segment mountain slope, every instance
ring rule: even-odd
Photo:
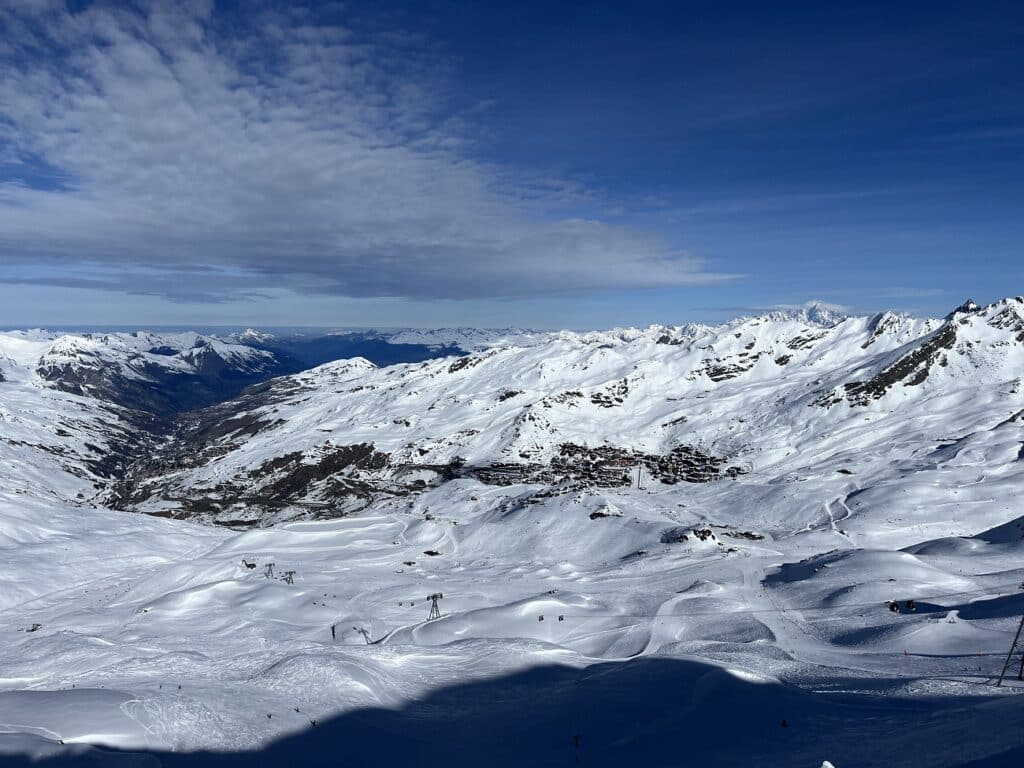
[[[380,369],[361,359],[341,361],[262,385],[241,398],[189,416],[180,423],[177,435],[149,460],[136,465],[118,491],[117,503],[128,508],[237,524],[272,522],[297,516],[335,516],[465,476],[493,485],[523,484],[568,489],[630,486],[639,466],[652,483],[667,485],[721,480],[736,485],[783,480],[809,466],[889,475],[924,446],[1001,423],[1024,407],[1024,341],[1019,337],[1024,301],[1013,299],[957,313],[942,322],[888,314],[867,318],[809,318],[804,312],[743,319],[717,327],[692,326],[551,334],[526,346],[498,345],[472,355]]]
[[[354,359],[259,383],[236,398],[178,416],[160,441],[102,477],[81,462],[94,443],[101,458],[137,411],[55,387],[35,372],[39,355],[16,338],[2,346],[0,400],[10,441],[0,446],[7,482],[0,489],[0,723],[0,755],[48,755],[60,766],[123,758],[126,764],[294,764],[297,755],[350,754],[445,764],[561,765],[580,755],[587,764],[712,765],[889,765],[893,759],[932,768],[1016,757],[1024,747],[1024,688],[993,686],[1019,620],[1024,563],[1024,404],[1020,299],[964,309],[945,320],[785,313],[724,324],[556,334],[484,348],[472,355],[383,368]],[[183,520],[115,512],[73,495],[96,484],[118,505]],[[147,751],[142,755],[91,751],[85,744]],[[440,617],[429,620],[430,594],[439,596]]]
[[[238,393],[246,386],[276,375],[297,371],[302,367],[287,359],[280,359],[270,352],[193,333],[162,334],[140,333],[66,335],[52,340],[44,336],[41,341],[48,343],[35,362],[35,371],[44,380],[64,391],[90,396],[128,408],[159,416],[212,403]]]
[[[267,352],[191,333],[181,334],[126,333],[77,335],[29,331],[0,333],[0,416],[4,425],[0,450],[5,479],[28,492],[41,487],[62,500],[90,497],[123,471],[133,456],[159,436],[166,422],[183,408],[206,404],[238,393],[245,385],[297,367]]]

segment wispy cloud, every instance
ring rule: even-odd
[[[709,271],[703,262],[648,233],[593,218],[565,215],[566,198],[586,198],[588,191],[560,179],[530,177],[474,159],[472,135],[445,107],[446,77],[430,57],[395,34],[369,42],[307,10],[259,8],[226,24],[209,2],[145,3],[130,8],[99,3],[73,14],[61,4],[38,0],[0,10],[0,280],[102,287],[205,302],[221,295],[256,295],[268,288],[347,296],[474,298],[711,283],[730,277]]]

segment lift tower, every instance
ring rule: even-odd
[[[1001,686],[1011,663],[1013,655],[1016,650],[1022,634],[1024,631],[1024,616],[1022,616],[1002,670],[997,683],[997,687]],[[1022,655],[1021,666],[1018,675],[1018,680],[1024,680],[1024,649],[1022,649]],[[1024,591],[1024,581],[1019,587]]]
[[[442,593],[434,593],[427,596],[427,600],[431,600],[431,608],[428,617],[428,621],[441,618],[441,615],[437,601],[444,598]]]

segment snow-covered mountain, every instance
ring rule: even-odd
[[[0,455],[5,462],[4,480],[27,492],[32,487],[45,487],[62,499],[88,498],[122,473],[133,457],[163,433],[166,421],[182,409],[204,405],[238,393],[247,385],[299,367],[268,352],[191,333],[177,334],[128,333],[106,334],[62,334],[38,331],[0,333],[0,416],[4,425]]]
[[[696,325],[583,333],[553,333],[524,345],[509,340],[468,356],[379,369],[363,359],[340,361],[264,384],[237,399],[186,417],[175,440],[135,467],[122,488],[119,503],[130,508],[237,524],[262,524],[297,517],[336,516],[463,477],[494,485],[527,484],[564,490],[630,486],[640,466],[652,483],[706,482],[728,477],[740,486],[784,479],[809,468],[886,475],[927,446],[997,427],[1024,409],[1024,302],[1013,298],[984,308],[962,309],[944,320],[924,320],[887,313],[872,317],[826,318],[786,313],[743,319],[715,327]]]
[[[1024,606],[1018,587],[1024,578],[1024,298],[1012,298],[983,307],[965,304],[941,320],[901,316],[846,317],[810,308],[708,325],[481,337],[473,353],[383,367],[355,357],[264,381],[195,411],[154,395],[166,381],[216,379],[222,366],[202,362],[212,352],[238,375],[268,376],[267,336],[227,339],[72,338],[33,333],[0,335],[0,559],[0,732],[0,755],[53,756],[55,766],[125,758],[126,764],[294,764],[340,753],[369,764],[427,764],[589,765],[889,765],[1010,765],[1024,750],[1024,688],[994,686]],[[144,756],[94,752],[86,743],[157,752]],[[429,595],[439,596],[441,617],[428,621]]]
[[[381,332],[383,337],[391,344],[405,344],[424,345],[442,349],[447,348],[456,348],[469,352],[479,351],[494,346],[513,344],[523,346],[542,341],[547,337],[546,333],[517,328],[486,329],[458,327],[456,328],[424,329],[399,329]]]
[[[247,385],[277,374],[295,371],[300,367],[289,361],[282,361],[271,352],[194,333],[166,334],[134,333],[64,335],[54,338],[49,334],[25,334],[23,338],[33,338],[41,347],[38,357],[33,361],[35,373],[64,391],[90,396],[131,408],[156,413],[167,412],[214,402],[239,391]]]

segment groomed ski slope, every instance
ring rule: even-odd
[[[245,753],[235,763],[285,764],[301,751],[332,750],[383,765],[400,758],[434,764],[486,756],[496,765],[560,765],[573,758],[573,737],[580,733],[587,765],[643,758],[649,765],[681,765],[679,749],[701,764],[882,765],[899,749],[900,765],[960,765],[1020,747],[1024,702],[1017,689],[991,686],[1022,607],[1020,541],[932,545],[937,554],[849,549],[798,563],[816,533],[755,541],[727,539],[657,547],[641,557],[624,556],[662,522],[664,492],[632,490],[615,497],[623,517],[588,520],[581,509],[530,506],[502,525],[464,502],[465,487],[429,492],[420,503],[453,511],[428,521],[416,510],[386,510],[350,519],[301,523],[237,534],[189,524],[94,510],[47,508],[51,529],[11,526],[13,498],[3,498],[5,525],[21,545],[5,548],[7,568],[30,576],[35,589],[5,604],[2,616],[7,641],[0,653],[0,746],[7,754],[60,755],[82,744],[159,752],[163,765],[193,765],[189,750],[210,750],[210,765],[228,761],[221,751]],[[915,614],[890,614],[883,600],[909,594],[919,601]],[[442,619],[426,623],[428,592],[443,591]],[[599,531],[583,538],[571,534],[577,516]],[[277,574],[294,569],[294,584],[263,575],[269,561]],[[557,552],[534,546],[539,536],[563,541]]]

